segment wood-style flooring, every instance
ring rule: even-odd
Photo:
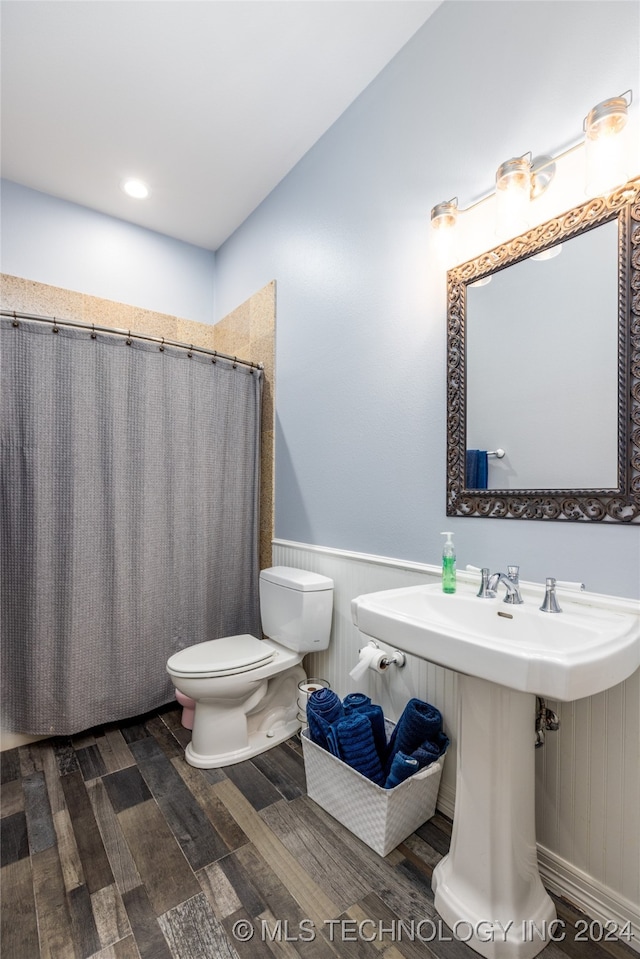
[[[179,707],[173,705],[146,716],[74,736],[49,739],[2,753],[2,959],[295,959],[476,959],[477,955],[464,943],[453,939],[434,911],[430,879],[433,867],[448,849],[451,823],[438,814],[383,860],[306,797],[301,745],[297,737],[250,761],[220,770],[197,770],[186,764],[182,752],[191,735],[181,727]],[[564,934],[541,953],[541,959],[639,959],[624,942],[581,941],[574,926],[585,918],[564,901],[555,900]]]

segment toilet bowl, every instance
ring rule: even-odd
[[[181,717],[181,725],[188,730],[192,730],[195,711],[195,703],[191,698],[186,696],[178,690],[176,688],[175,693],[176,700],[183,707]]]
[[[297,699],[298,684],[307,678],[301,664],[306,653],[327,648],[329,642],[332,611],[333,581],[326,577],[289,567],[274,567],[260,573],[260,601],[262,625],[267,638],[259,639],[249,634],[223,637],[187,647],[169,658],[166,668],[177,691],[195,702],[191,741],[184,752],[187,763],[200,768],[216,768],[246,760],[284,741],[299,730]]]

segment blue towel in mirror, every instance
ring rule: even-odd
[[[419,761],[414,757],[408,756],[401,752],[397,752],[394,757],[388,774],[384,784],[384,789],[391,789],[398,785],[419,770]]]
[[[482,450],[468,449],[466,452],[466,458],[465,481],[467,489],[487,489],[488,479],[488,460],[487,451]]]
[[[368,716],[356,711],[333,723],[327,733],[327,739],[330,751],[361,774],[379,785],[383,785],[385,777],[380,759],[375,744],[371,722]]]
[[[332,724],[344,716],[344,710],[341,701],[335,692],[328,688],[323,688],[312,692],[308,699],[306,711],[309,734],[313,742],[326,749],[330,749],[327,737],[328,732]]]

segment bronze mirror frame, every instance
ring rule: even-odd
[[[640,524],[640,176],[606,197],[593,199],[447,272],[447,515],[538,520],[589,521]],[[510,489],[470,490],[465,487],[466,430],[466,348],[465,325],[467,285],[614,219],[618,219],[618,486],[614,489]]]

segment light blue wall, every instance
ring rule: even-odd
[[[469,562],[498,569],[519,562],[524,579],[543,581],[545,576],[585,581],[590,590],[640,596],[639,527],[445,518],[445,272],[433,259],[428,219],[431,205],[457,194],[463,207],[491,189],[495,170],[501,161],[528,151],[557,153],[580,137],[583,117],[594,104],[639,83],[639,6],[633,2],[457,2],[447,2],[255,212],[216,254],[217,313],[223,315],[271,279],[277,279],[277,380],[276,535],[281,538],[419,561],[439,562],[442,529],[455,530],[460,566]]]
[[[2,272],[63,288],[205,323],[212,323],[214,315],[214,253],[3,179],[1,187]]]
[[[419,561],[439,562],[442,529],[455,529],[459,562],[500,568],[519,562],[524,579],[541,580],[546,576],[585,581],[591,590],[631,596],[640,595],[640,540],[638,528],[445,518],[445,270],[434,260],[428,214],[433,204],[457,194],[463,207],[490,190],[498,163],[527,151],[555,153],[579,139],[584,115],[598,101],[633,87],[638,112],[639,8],[635,0],[566,0],[523,2],[446,0],[434,16],[215,256],[215,317],[223,316],[272,279],[277,280],[277,367],[276,534],[281,538]],[[2,198],[2,270],[34,280],[201,321],[212,322],[214,254],[5,181]]]

